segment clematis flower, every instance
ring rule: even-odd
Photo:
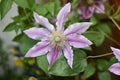
[[[111,67],[110,65],[109,71],[117,75],[120,75],[120,63],[117,63],[113,64]],[[115,56],[118,60],[119,62],[120,60],[120,49],[118,49],[111,47],[112,50]]]
[[[48,19],[44,17],[39,15],[36,13],[34,13],[34,17],[37,23],[38,23],[43,26],[44,26],[44,28],[40,28],[34,27],[24,31],[25,34],[29,37],[36,40],[42,40],[39,42],[29,50],[25,56],[26,57],[35,57],[40,56],[46,54],[47,54],[47,58],[49,65],[48,69],[52,68],[51,67],[54,63],[60,56],[63,52],[65,57],[66,58],[69,65],[72,69],[73,61],[73,51],[71,47],[72,46],[78,48],[83,48],[92,44],[92,42],[88,40],[88,39],[81,35],[81,34],[87,30],[92,23],[90,22],[76,23],[69,26],[68,27],[68,28],[64,30],[64,27],[65,23],[68,19],[68,14],[70,13],[71,9],[71,5],[72,4],[68,3],[61,9],[57,16],[56,27],[56,28],[51,24],[49,23]]]
[[[103,2],[107,1],[105,0],[80,0],[80,2],[78,6],[78,12],[82,17],[80,18],[84,18],[87,19],[91,17],[94,13],[94,12],[100,14],[98,13],[103,13],[97,9],[96,6],[102,10],[103,12],[105,9],[105,8],[103,4]]]

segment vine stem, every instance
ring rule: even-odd
[[[108,53],[104,54],[95,56],[88,56],[87,59],[92,58],[98,58],[108,56],[114,54],[112,53]]]
[[[120,27],[117,23],[113,18],[112,16],[108,16],[109,19],[113,22],[116,27],[120,30]],[[94,7],[102,13],[104,14],[106,13],[97,6]]]
[[[111,20],[116,26],[120,31],[120,28],[116,21],[112,18],[114,17],[109,16],[109,20],[110,18]]]
[[[120,46],[120,43],[114,39],[112,38],[108,35],[102,31],[100,32],[107,38],[113,42],[117,45]]]
[[[32,25],[30,20],[29,19],[28,15],[25,8],[23,8],[23,10],[27,18],[29,24]]]

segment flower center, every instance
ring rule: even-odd
[[[61,38],[57,36],[56,38],[55,36],[55,42],[60,42],[61,40]]]
[[[62,33],[64,32],[57,31],[53,32],[50,36],[50,41],[52,46],[55,47],[53,46],[62,47],[60,48],[64,47],[64,46],[66,39],[65,35]]]
[[[95,0],[87,0],[87,4],[89,5],[93,5],[95,2]]]

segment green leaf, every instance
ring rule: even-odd
[[[120,13],[118,14],[113,17],[115,20],[120,21]]]
[[[45,5],[41,4],[35,4],[37,5],[33,5],[35,6],[31,9],[40,15],[45,16],[48,12],[46,8],[45,9]]]
[[[72,5],[74,9],[77,7],[80,2],[80,0],[73,0]]]
[[[112,16],[110,15],[112,14],[114,9],[114,5],[110,5],[112,6],[107,6],[108,8],[106,9],[106,13],[108,16]]]
[[[90,23],[91,22],[94,24],[92,25],[96,25],[99,21],[97,17],[96,16],[92,16],[90,19]]]
[[[105,37],[104,36],[104,35],[98,32],[94,31],[88,31],[84,33],[84,37],[85,35],[89,40],[93,41],[96,46],[100,46],[103,42]]]
[[[31,9],[35,3],[35,0],[14,0],[17,5],[23,8],[27,8]]]
[[[38,65],[45,73],[59,76],[73,76],[78,74],[83,71],[84,71],[85,67],[87,66],[86,55],[82,50],[74,50],[74,58],[73,65],[73,69],[70,68],[65,57],[63,55],[55,62],[49,72],[48,69],[48,65],[47,56],[46,55],[38,57],[37,56],[37,61]]]
[[[49,3],[45,5],[45,7],[50,14],[54,17],[55,11],[55,3],[53,2],[49,2]]]
[[[1,19],[3,19],[3,18],[8,12],[11,8],[13,3],[13,0],[2,0],[0,4],[0,11]]]
[[[85,50],[92,51],[92,47],[90,46],[88,46],[82,49]]]
[[[98,59],[97,62],[98,69],[101,71],[107,71],[109,66],[109,64],[107,60],[103,59]]]
[[[95,69],[94,65],[90,63],[90,65],[89,63],[84,72],[84,75],[83,75],[85,78],[89,78],[91,76],[95,73]]]
[[[111,25],[109,24],[102,24],[98,25],[98,27],[99,31],[101,31],[109,35],[113,34],[112,33]]]
[[[5,32],[6,31],[10,31],[15,30],[16,26],[17,27],[15,22],[11,23],[8,25],[6,27],[3,31]]]
[[[105,72],[99,72],[98,74],[99,80],[111,80],[111,77],[108,71],[103,71]]]
[[[109,62],[109,66],[111,66],[113,64],[118,62],[118,61],[115,56],[111,58]]]
[[[19,35],[16,37],[15,37],[13,41],[15,41],[19,42],[20,49],[22,54],[25,55],[27,51],[37,43],[38,42],[29,38],[25,35],[23,34],[21,34]]]

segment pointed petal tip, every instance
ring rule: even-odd
[[[66,5],[71,7],[71,3],[69,1]]]
[[[116,48],[115,48],[111,46],[112,47],[110,47],[113,52]]]
[[[90,26],[94,23],[90,22],[86,22],[86,24],[88,24]]]
[[[73,65],[71,65],[73,64],[69,65],[71,69],[73,69]]]
[[[120,63],[116,63],[114,64],[108,68],[109,71],[117,75],[120,75],[120,70],[119,72],[120,68]]]
[[[27,57],[32,57],[30,55],[26,54],[24,57],[29,58]]]

